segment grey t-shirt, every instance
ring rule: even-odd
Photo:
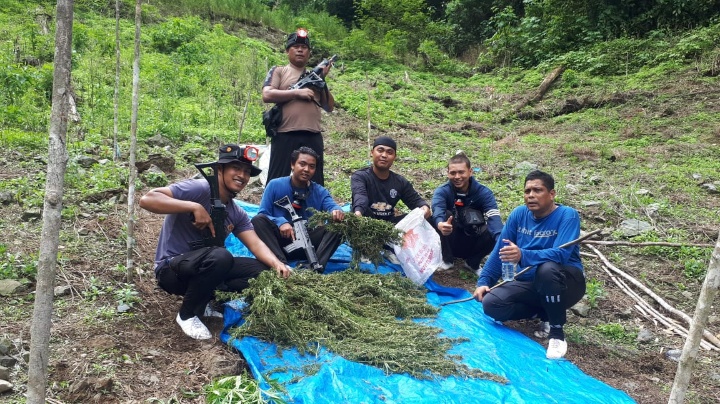
[[[157,266],[165,260],[191,250],[190,242],[203,239],[203,231],[198,230],[193,224],[194,218],[191,213],[167,214],[159,237],[155,260]],[[204,179],[187,179],[173,184],[169,186],[174,198],[199,203],[209,212],[210,208],[210,188],[208,182]],[[233,201],[226,206],[227,216],[225,222],[227,234],[233,233],[237,236],[245,231],[254,229],[246,212]]]

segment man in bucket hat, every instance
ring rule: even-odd
[[[321,126],[321,109],[331,113],[334,108],[334,99],[326,84],[322,89],[308,88],[288,89],[293,85],[306,73],[306,67],[311,55],[310,40],[307,30],[300,28],[288,36],[285,47],[289,62],[286,66],[273,66],[266,75],[262,90],[262,98],[265,103],[273,103],[281,105],[282,121],[277,129],[277,134],[271,138],[271,152],[267,178],[267,182],[275,178],[289,176],[290,158],[293,151],[302,147],[308,147],[316,151],[319,155],[316,173],[312,180],[320,185],[324,185],[324,173],[323,169],[324,145]],[[326,78],[331,66],[329,62],[323,69],[321,76]]]
[[[208,233],[216,235],[211,216],[211,186],[207,179],[188,179],[163,187],[152,189],[140,199],[139,206],[151,212],[166,215],[159,237],[155,261],[155,274],[159,287],[169,293],[184,296],[176,320],[186,335],[198,340],[211,338],[211,333],[198,317],[218,314],[209,305],[215,290],[221,285],[229,291],[240,291],[248,286],[248,280],[257,277],[262,271],[273,268],[279,276],[288,277],[291,269],[280,261],[257,236],[246,212],[233,202],[233,198],[248,184],[250,177],[259,175],[261,170],[251,164],[257,156],[257,149],[251,146],[242,147],[232,144],[220,146],[218,160],[212,164],[217,176],[217,188],[221,202],[226,207],[225,230],[239,238],[257,258],[235,257],[223,247],[201,245]]]

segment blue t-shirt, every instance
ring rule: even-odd
[[[167,214],[166,216],[159,237],[155,260],[157,266],[167,258],[173,257],[191,250],[190,243],[202,239],[206,229],[202,231],[196,228],[193,224],[194,218],[192,213]],[[197,202],[210,212],[210,186],[206,179],[189,179],[169,185],[174,199]],[[233,233],[237,236],[242,232],[254,229],[246,212],[232,201],[226,207],[227,216],[225,222],[227,234]]]
[[[578,244],[562,248],[557,247],[580,237],[580,218],[578,213],[575,209],[557,204],[557,208],[547,216],[540,219],[535,219],[532,212],[524,205],[515,208],[510,214],[491,254],[483,267],[477,286],[492,286],[496,284],[501,275],[501,261],[499,257],[499,251],[502,246],[502,240],[507,239],[516,244],[522,251],[521,262],[517,263],[521,269],[531,265],[530,270],[519,276],[516,280],[527,281],[532,281],[538,266],[546,262],[555,262],[559,264],[572,266],[583,270]]]

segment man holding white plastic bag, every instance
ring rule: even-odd
[[[396,224],[404,218],[405,214],[397,215],[396,206],[401,200],[409,209],[422,209],[422,216],[426,219],[430,217],[431,211],[429,203],[423,199],[406,178],[392,171],[391,168],[396,158],[397,145],[393,139],[387,136],[380,136],[374,140],[371,152],[372,166],[355,171],[351,177],[352,205],[352,211],[355,215],[370,217],[381,220],[389,221]],[[385,256],[394,264],[400,264],[391,253]]]

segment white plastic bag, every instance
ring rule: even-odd
[[[394,251],[400,262],[406,276],[418,285],[424,284],[442,263],[442,255],[440,237],[430,223],[425,220],[423,208],[416,208],[398,223],[394,227],[404,231],[402,246],[394,245]]]

